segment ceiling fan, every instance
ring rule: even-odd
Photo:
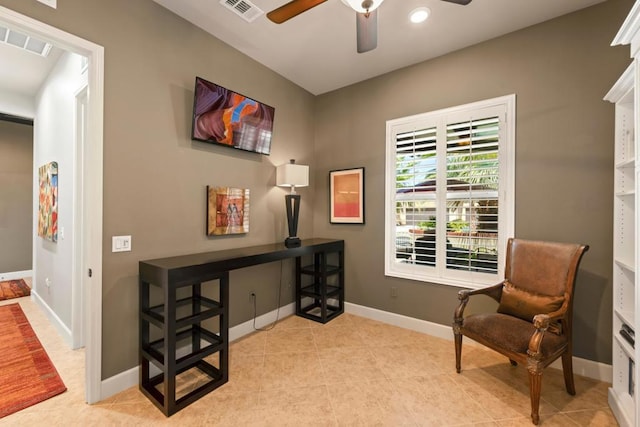
[[[358,53],[363,53],[375,49],[377,45],[377,9],[384,0],[340,0],[344,3],[356,11],[357,49]],[[280,24],[306,11],[327,1],[328,0],[293,0],[267,13],[268,19],[275,23]],[[468,5],[472,0],[441,0],[462,5]]]

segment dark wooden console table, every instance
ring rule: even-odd
[[[296,314],[324,323],[344,312],[344,241],[314,238],[303,240],[301,247],[287,248],[281,243],[195,254],[143,261],[139,262],[139,300],[140,320],[139,324],[140,390],[167,416],[172,415],[228,381],[229,271],[241,268],[292,258],[296,258]],[[176,375],[196,367],[211,379],[196,389],[178,398],[176,394]],[[217,301],[203,296],[201,292],[201,284],[210,281],[219,281],[219,297]],[[150,306],[150,285],[162,288],[163,304]],[[185,340],[190,342],[189,353],[177,358],[177,343]],[[218,333],[206,329],[201,322],[218,317],[219,329]],[[191,287],[191,296],[177,299],[177,289]],[[152,325],[159,329],[161,338],[152,341],[150,330]],[[203,359],[218,353],[218,368]],[[161,373],[151,377],[150,372],[151,363],[160,369]],[[307,266],[302,264],[305,257],[312,257],[312,263]],[[331,256],[336,261],[332,264],[328,263]],[[178,311],[182,317],[177,317]]]

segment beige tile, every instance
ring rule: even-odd
[[[84,404],[84,352],[70,350],[36,304],[27,297],[0,304],[19,302],[68,388],[67,392],[2,419],[0,424],[13,426],[46,424],[52,426],[247,426],[476,426],[480,427],[513,426],[531,426],[527,374],[524,366],[512,367],[504,356],[478,346],[465,345],[463,349],[462,374],[455,373],[453,342],[345,313],[324,325],[295,315],[283,319],[269,332],[257,332],[231,343],[229,357],[230,381],[168,419],[134,386],[93,406]],[[566,394],[562,371],[547,368],[543,376],[541,407],[541,426],[617,426],[607,404],[607,384],[579,376],[575,377],[577,396]],[[189,392],[207,379],[198,370],[190,370],[180,376],[178,386],[182,393]],[[217,357],[207,358],[216,365]]]
[[[429,359],[419,347],[408,345],[399,345],[395,346],[387,346],[379,348],[375,352],[375,356],[377,364],[376,366],[387,378],[410,377],[427,373],[432,374],[441,374],[446,372],[439,369],[437,365]]]
[[[291,315],[279,321],[274,329],[288,329],[311,328],[316,323],[305,318],[293,315]]]
[[[312,386],[292,387],[285,389],[278,389],[264,390],[260,392],[260,396],[259,403],[260,409],[266,409],[278,407],[287,407],[293,405],[306,404],[316,402],[325,405],[330,404],[329,391],[328,387],[323,385]]]
[[[373,352],[369,347],[333,347],[319,350],[320,363],[323,371],[323,375],[324,379],[327,384],[340,383],[352,381],[362,381],[375,380],[384,378],[384,374],[378,365]]]
[[[237,353],[241,355],[264,355],[267,335],[263,332],[255,332],[249,335],[232,342],[229,347],[230,355]]]
[[[275,329],[266,333],[265,354],[282,353],[294,353],[316,351],[314,336],[310,328],[294,328],[292,329]]]
[[[233,352],[230,357],[229,368],[229,381],[224,387],[231,388],[235,391],[259,391],[261,387],[264,370],[264,355],[243,355],[238,352]]]
[[[267,354],[265,358],[262,380],[261,390],[279,389],[293,387],[299,387],[319,385],[324,384],[323,373],[317,353],[315,352],[293,353]]]
[[[335,327],[317,328],[313,328],[312,332],[318,349],[322,349],[342,347],[362,347],[368,344],[358,333],[356,330],[348,326],[333,326]]]
[[[618,424],[609,408],[602,408],[604,409],[571,412],[567,412],[566,416],[579,425],[585,427],[617,427]]]

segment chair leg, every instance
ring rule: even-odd
[[[528,371],[530,388],[531,410],[531,417],[533,424],[538,425],[539,423],[539,406],[541,390],[541,386],[542,372],[533,372],[530,370]]]
[[[567,351],[562,356],[562,362],[564,379],[567,392],[571,395],[576,395],[574,380],[572,365],[572,356],[571,352]]]
[[[456,362],[456,372],[459,373],[461,372],[461,356],[462,338],[462,334],[458,333],[454,333],[455,352]]]

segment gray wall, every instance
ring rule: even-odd
[[[286,238],[285,190],[275,187],[275,167],[293,158],[313,168],[313,96],[280,76],[149,0],[60,0],[56,11],[34,1],[0,0],[1,5],[101,45],[105,47],[103,280],[103,379],[138,365],[138,260],[268,243]],[[190,124],[195,76],[200,76],[275,107],[276,114],[271,156],[266,156],[190,141]],[[206,185],[232,186],[251,189],[250,231],[246,235],[210,238],[205,237]],[[231,325],[251,319],[254,310],[248,295],[252,289],[256,292],[259,314],[275,309],[280,269],[276,263],[231,273]],[[312,237],[313,191],[301,188],[302,202],[299,236]],[[111,236],[131,234],[133,252],[111,253]],[[283,304],[292,301],[290,261],[286,267]]]
[[[275,187],[275,167],[293,157],[313,170],[310,187],[301,190],[303,202],[299,235],[345,238],[347,247],[347,299],[351,302],[450,325],[456,288],[383,277],[384,193],[384,148],[385,120],[509,93],[518,94],[517,177],[516,235],[520,236],[591,243],[580,277],[576,314],[578,356],[610,363],[611,319],[611,230],[613,107],[600,100],[628,63],[628,49],[607,46],[633,3],[629,0],[611,0],[593,8],[323,96],[317,98],[148,0],[63,0],[56,11],[33,1],[0,0],[1,5],[105,46],[103,309],[103,379],[137,366],[137,262],[144,259],[267,243],[285,238],[284,191]],[[194,142],[188,137],[194,81],[196,74],[276,107],[276,119],[272,155],[267,157]],[[211,184],[251,188],[251,232],[244,237],[205,238],[205,186]],[[329,226],[327,216],[327,171],[351,166],[366,166],[367,222],[364,226]],[[280,266],[266,265],[231,273],[231,325],[250,319],[253,311],[247,293],[257,289],[259,313],[274,309]],[[111,254],[111,235],[132,234],[133,252]],[[399,287],[399,298],[389,299],[389,286]],[[291,288],[286,286],[283,304],[291,300]]]
[[[517,97],[516,174],[516,203],[515,236],[523,238],[588,243],[592,248],[585,256],[578,279],[575,304],[575,356],[611,364],[612,280],[612,216],[614,108],[601,99],[630,62],[628,46],[613,48],[609,45],[634,2],[628,0],[612,0],[463,50],[318,97],[316,117],[315,158],[316,197],[314,233],[331,237],[342,237],[346,239],[347,301],[446,325],[450,324],[457,301],[457,288],[384,276],[384,208],[385,124],[386,120],[514,93]],[[327,174],[329,170],[357,166],[366,167],[366,226],[329,225],[327,218]],[[494,307],[489,301],[483,300],[470,303],[470,311]],[[392,285],[399,289],[397,298],[389,297]]]
[[[32,270],[32,213],[33,151],[33,126],[9,122],[0,120],[0,274],[28,270]]]

